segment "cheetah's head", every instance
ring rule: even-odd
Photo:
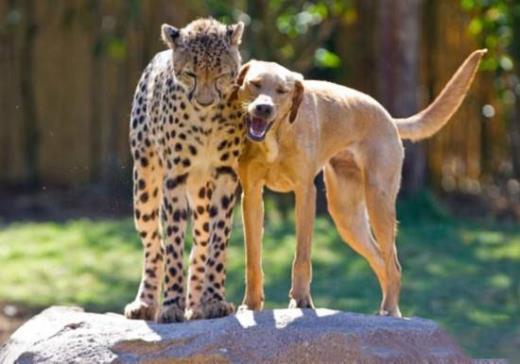
[[[188,92],[188,97],[191,102],[196,102],[199,106],[206,107],[216,104],[220,101],[225,99],[232,90],[233,83],[241,64],[241,57],[238,49],[241,42],[244,26],[242,22],[230,25],[225,25],[213,19],[199,19],[192,22],[183,28],[179,29],[167,24],[162,24],[162,39],[173,51],[174,74],[177,80],[184,85]]]

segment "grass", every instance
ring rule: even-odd
[[[398,248],[404,272],[401,308],[405,316],[420,316],[438,321],[453,334],[470,355],[477,357],[511,357],[520,336],[519,306],[520,286],[520,227],[495,223],[479,223],[451,218],[425,197],[420,200],[401,204]],[[130,219],[95,221],[84,219],[58,223],[13,223],[0,229],[0,300],[38,307],[54,304],[77,304],[94,311],[121,311],[124,305],[134,297],[141,268],[141,246]],[[318,217],[315,228],[313,251],[313,298],[317,306],[366,313],[375,313],[380,300],[379,288],[374,276],[366,263],[341,241],[328,217]],[[288,302],[287,294],[290,286],[290,267],[295,243],[293,217],[286,218],[271,206],[266,217],[266,236],[264,244],[264,262],[267,308],[284,307]],[[242,298],[244,269],[241,223],[237,217],[229,250],[227,292],[230,300],[238,304]]]

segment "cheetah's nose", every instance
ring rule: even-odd
[[[212,105],[214,102],[214,100],[203,101],[197,100],[198,104],[204,107],[206,107]]]

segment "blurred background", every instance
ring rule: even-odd
[[[131,219],[131,162],[128,145],[128,119],[133,91],[143,68],[157,51],[164,49],[159,37],[160,23],[167,22],[180,28],[196,17],[211,16],[227,23],[242,21],[247,24],[242,49],[244,61],[253,58],[276,61],[311,78],[325,79],[358,89],[375,97],[396,117],[409,116],[431,102],[470,51],[484,46],[490,50],[461,109],[440,133],[426,142],[407,144],[399,211],[400,228],[398,245],[404,272],[402,311],[406,316],[417,315],[437,320],[453,334],[471,355],[482,357],[511,357],[519,354],[520,340],[520,52],[520,3],[516,0],[336,0],[311,1],[261,0],[204,1],[122,0],[0,0],[0,258],[0,344],[14,328],[43,307],[53,304],[77,304],[94,311],[120,311],[136,292],[141,261],[140,244]],[[314,237],[314,297],[316,305],[367,313],[375,313],[380,299],[377,283],[367,264],[342,243],[326,213],[321,177],[317,177],[319,213]],[[290,281],[290,264],[294,248],[293,196],[267,194],[265,263],[267,307],[286,306]],[[229,257],[228,298],[239,304],[243,292],[243,248],[240,216],[236,216]]]

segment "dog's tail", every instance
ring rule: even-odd
[[[422,111],[408,118],[398,119],[394,119],[399,134],[402,139],[409,139],[415,141],[427,138],[433,135],[441,129],[449,120],[456,111],[462,102],[470,86],[479,65],[482,57],[487,51],[487,49],[481,49],[473,52],[459,68],[432,104]]]

